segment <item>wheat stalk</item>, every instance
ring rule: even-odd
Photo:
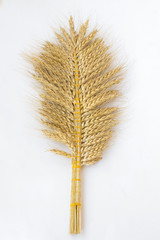
[[[71,16],[69,22],[70,27],[69,32],[61,27],[61,34],[56,33],[59,44],[54,44],[48,41],[44,43],[39,55],[29,56],[29,60],[32,64],[33,68],[32,77],[41,84],[42,90],[40,97],[41,107],[39,111],[41,115],[41,120],[45,127],[43,131],[46,136],[59,142],[66,144],[70,150],[70,154],[58,149],[52,149],[51,151],[72,159],[71,201],[70,208],[70,233],[79,233],[81,229],[81,176],[80,172],[82,166],[94,164],[101,159],[103,150],[107,147],[113,131],[113,127],[117,124],[117,118],[118,107],[107,105],[119,96],[119,91],[114,87],[122,81],[122,66],[113,67],[113,62],[112,55],[102,39],[97,36],[97,29],[87,35],[88,21],[81,25],[78,34],[75,30],[73,20]]]

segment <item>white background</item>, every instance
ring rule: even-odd
[[[2,0],[0,4],[0,240],[69,240],[74,238],[80,240],[96,240],[100,239],[109,240],[160,240],[160,234],[160,109],[160,2],[156,0],[149,1],[145,0],[87,0]],[[25,63],[22,57],[22,53],[29,50],[41,41],[54,38],[53,29],[57,30],[60,24],[66,24],[71,13],[78,25],[90,17],[90,29],[97,26],[102,34],[112,42],[118,55],[127,63],[128,71],[124,84],[124,100],[122,104],[125,109],[122,122],[119,126],[117,134],[112,143],[112,147],[105,152],[102,161],[94,165],[83,169],[82,174],[83,229],[80,235],[72,236],[68,234],[70,194],[71,166],[71,161],[47,151],[51,145],[56,146],[40,135],[39,124],[36,120],[32,104],[32,96],[35,96],[31,79],[27,77],[25,70]]]

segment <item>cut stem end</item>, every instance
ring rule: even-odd
[[[70,233],[72,234],[76,233],[76,234],[81,232],[81,206],[77,205],[73,206],[71,204],[70,209]]]

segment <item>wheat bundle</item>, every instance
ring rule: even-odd
[[[80,26],[79,32],[75,31],[74,23],[72,17],[70,17],[69,24],[69,32],[62,28],[60,34],[56,33],[58,43],[56,44],[46,41],[43,45],[39,54],[30,56],[29,59],[33,67],[32,77],[41,84],[42,90],[40,97],[41,108],[40,109],[41,120],[44,126],[43,132],[49,138],[65,144],[69,147],[70,152],[66,152],[59,149],[51,149],[51,151],[72,159],[71,203],[70,206],[70,233],[79,233],[81,229],[81,166],[90,165],[95,163],[101,159],[103,150],[107,147],[113,132],[113,128],[117,123],[117,117],[118,107],[108,105],[119,95],[119,91],[114,87],[122,81],[122,66],[113,66],[113,58],[108,46],[106,46],[103,40],[97,36],[97,29],[87,35],[88,21]]]

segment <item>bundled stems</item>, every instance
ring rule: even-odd
[[[71,194],[70,215],[70,233],[80,233],[81,229],[81,179],[80,175],[81,165],[81,108],[79,94],[80,90],[79,89],[80,85],[80,81],[78,64],[78,60],[76,52],[76,48],[73,56],[74,62],[74,71],[75,87],[75,91],[74,112],[74,151],[72,161],[72,173]]]
[[[73,158],[72,163],[72,175],[71,192],[71,196],[70,213],[70,233],[80,233],[81,229],[81,188],[80,167],[79,168],[76,162]]]

